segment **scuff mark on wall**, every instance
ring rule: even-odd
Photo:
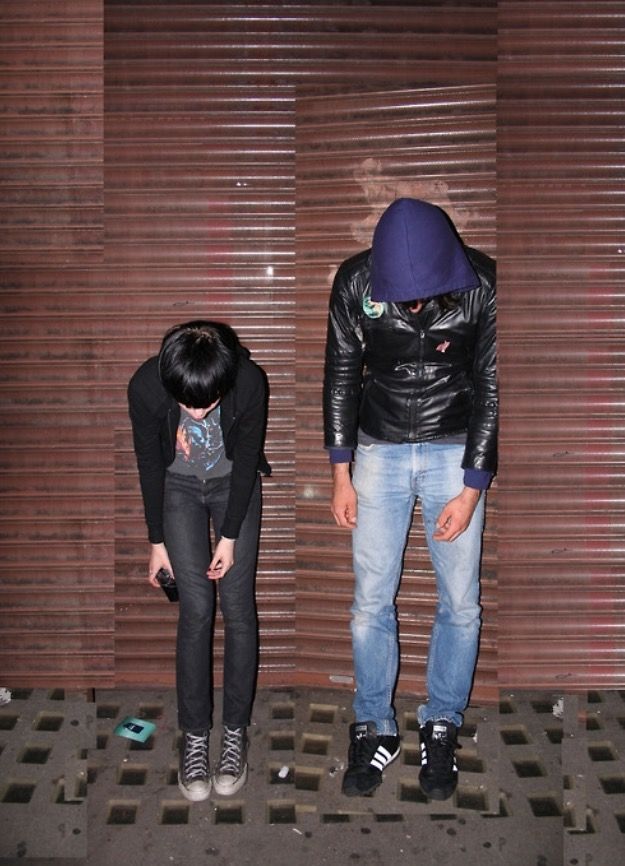
[[[439,206],[445,211],[454,223],[459,232],[464,231],[478,215],[475,211],[459,206],[451,200],[448,181],[435,177],[420,177],[409,179],[395,177],[385,166],[383,160],[369,157],[362,161],[354,171],[354,178],[362,187],[366,200],[371,206],[371,212],[362,220],[352,223],[352,234],[365,248],[371,244],[372,233],[382,212],[395,199],[401,197],[411,197],[427,201]]]
[[[400,197],[409,197],[428,201],[442,208],[449,216],[461,235],[478,217],[478,212],[470,208],[464,207],[452,201],[448,182],[438,177],[419,177],[412,179],[394,176],[391,170],[386,167],[383,160],[375,157],[367,157],[359,163],[353,172],[353,177],[362,189],[366,200],[372,209],[364,218],[358,219],[351,223],[350,230],[353,237],[364,250],[371,245],[373,232],[382,213],[391,202]],[[330,265],[326,279],[328,286],[332,285],[339,263]]]

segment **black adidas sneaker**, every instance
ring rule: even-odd
[[[455,757],[455,751],[458,746],[456,725],[446,720],[429,721],[420,728],[421,752],[421,769],[419,777],[419,781],[422,792],[429,798],[435,800],[445,800],[452,796],[457,786],[458,772]]]
[[[342,792],[348,796],[362,796],[371,795],[381,783],[383,778],[382,772],[400,753],[400,739],[398,735],[377,735],[376,724],[371,721],[355,723],[350,726],[350,743],[348,755],[348,767],[344,775],[342,786]]]

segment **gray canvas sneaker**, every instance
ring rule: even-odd
[[[180,763],[178,777],[179,788],[184,797],[194,802],[203,801],[209,797],[211,789],[211,782],[208,758],[208,732],[199,735],[183,732],[180,754]]]
[[[229,796],[237,792],[246,782],[248,769],[247,764],[247,737],[245,727],[233,727],[224,725],[221,756],[214,778],[214,789],[217,794],[224,796]]]

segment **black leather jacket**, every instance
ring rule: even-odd
[[[463,468],[495,472],[497,440],[496,319],[495,262],[477,249],[465,248],[469,258],[480,279],[481,287],[460,294],[458,306],[448,312],[440,309],[437,300],[430,300],[419,314],[411,314],[395,303],[371,303],[369,269],[370,249],[345,261],[337,272],[331,295],[327,337],[324,389],[324,426],[326,448],[355,449],[359,427],[371,437],[388,442],[421,442],[467,432]]]

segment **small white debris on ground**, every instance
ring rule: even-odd
[[[0,688],[0,706],[5,705],[11,702],[12,695],[10,690],[6,688]]]
[[[564,701],[563,697],[560,697],[553,706],[552,711],[554,717],[562,720],[564,713]]]

